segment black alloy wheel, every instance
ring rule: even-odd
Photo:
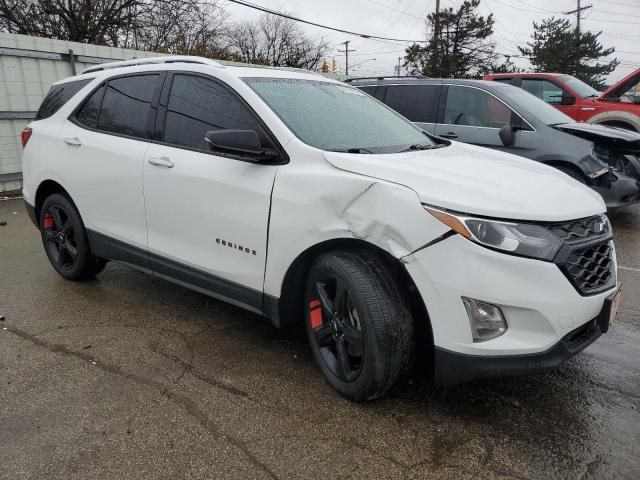
[[[378,398],[411,373],[414,365],[414,324],[411,314],[401,290],[401,284],[378,255],[369,251],[340,250],[323,254],[314,261],[307,276],[304,305],[307,331],[312,352],[328,383],[342,395],[354,401],[363,401]]]
[[[42,240],[45,251],[52,266],[61,276],[70,280],[82,280],[91,278],[104,269],[107,261],[92,254],[84,225],[78,211],[73,203],[67,195],[60,193],[55,193],[46,198],[40,210],[40,223]]]
[[[315,288],[316,298],[309,303],[311,323],[314,338],[324,361],[331,372],[343,382],[353,382],[361,372],[365,348],[365,344],[362,326],[357,309],[344,283],[338,278],[334,276],[328,276],[315,282]]]
[[[75,230],[68,213],[63,210],[60,206],[52,206],[43,214],[43,237],[46,251],[49,257],[52,261],[59,269],[68,271],[72,270],[77,263],[78,259],[78,249],[75,236]]]

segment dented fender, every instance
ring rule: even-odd
[[[289,168],[279,168],[273,190],[267,262],[265,274],[265,293],[277,297],[281,294],[282,283],[288,269],[299,255],[318,244],[335,239],[357,239],[372,244],[404,262],[410,262],[412,253],[446,233],[449,229],[425,211],[416,192],[409,187],[391,182],[337,169],[326,162],[322,161]]]

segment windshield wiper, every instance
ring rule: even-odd
[[[436,144],[432,145],[426,144],[413,144],[409,146],[409,147],[401,151],[404,152],[411,151],[426,150],[440,148],[447,145],[443,144]]]
[[[353,147],[355,148],[341,149],[334,149],[329,151],[345,153],[362,154],[368,153],[369,154],[373,154],[374,152],[365,148],[359,147]]]

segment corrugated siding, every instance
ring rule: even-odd
[[[76,60],[75,64],[77,73],[99,62],[125,60],[158,55],[151,52],[123,49],[19,35],[4,33],[0,33],[0,192],[20,187],[17,181],[6,181],[7,175],[21,172],[21,155],[20,132],[29,122],[28,118],[5,118],[9,116],[27,117],[34,115],[53,82],[72,75],[72,69],[69,61],[61,58],[31,58],[19,55],[48,56],[60,57],[58,54],[68,55],[70,48],[75,57],[89,57],[86,62]],[[20,49],[17,53],[6,49]]]

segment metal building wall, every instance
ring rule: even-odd
[[[4,33],[0,33],[0,192],[21,188],[21,151],[20,132],[33,118],[51,83],[79,72],[97,63],[153,56],[158,55],[150,52],[123,49]]]

